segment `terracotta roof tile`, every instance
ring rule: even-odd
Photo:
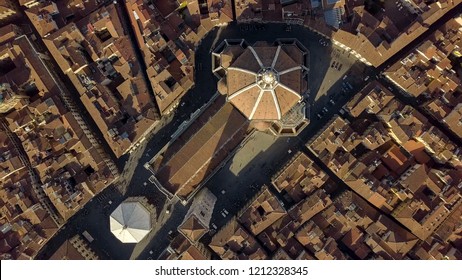
[[[281,72],[288,69],[298,66],[300,66],[301,65],[297,63],[283,50],[281,50],[278,57],[274,68],[275,68],[276,71]]]
[[[262,120],[276,120],[280,119],[300,100],[306,85],[302,78],[302,67],[305,63],[299,64],[295,63],[281,47],[275,46],[270,46],[265,42],[257,42],[253,47],[249,47],[228,67],[226,76],[219,81],[220,92],[227,94],[230,102],[249,119]],[[298,60],[303,57],[302,51],[293,45],[288,48],[294,55],[298,55]],[[226,64],[234,59],[226,55],[226,62],[220,62]],[[222,54],[224,53],[228,54],[231,47],[227,47]],[[223,90],[226,82],[227,87],[227,91]],[[271,67],[274,61],[274,68]]]
[[[247,90],[245,94],[241,94],[231,99],[230,102],[232,104],[243,114],[248,118],[250,117],[260,94],[260,90],[258,86],[256,86],[252,88],[248,90]]]
[[[254,55],[250,49],[251,48],[247,48],[236,60],[232,65],[232,67],[240,68],[254,72],[258,72],[261,68],[259,64]]]

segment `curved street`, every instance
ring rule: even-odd
[[[289,29],[286,24],[249,24],[239,25],[234,23],[226,27],[214,29],[203,39],[196,51],[196,86],[188,92],[181,102],[183,106],[178,107],[174,115],[163,119],[153,135],[146,141],[133,153],[120,159],[125,166],[120,184],[108,188],[98,195],[73,217],[68,222],[44,247],[37,257],[41,259],[46,258],[68,237],[87,231],[96,241],[91,244],[92,248],[105,258],[112,259],[142,258],[155,257],[168,245],[168,233],[175,230],[181,222],[188,208],[178,203],[172,206],[166,204],[166,197],[147,180],[152,174],[143,167],[169,140],[180,124],[205,103],[215,94],[217,81],[211,70],[211,52],[216,44],[220,43],[224,39],[242,38],[251,43],[258,41],[274,41],[278,38],[296,38],[309,49],[311,62],[310,81],[309,85],[311,93],[307,100],[312,104],[327,101],[326,93],[334,95],[336,86],[340,93],[340,85],[328,86],[336,81],[342,74],[330,67],[332,59],[344,63],[343,72],[347,72],[349,67],[359,68],[354,59],[342,54],[340,50],[333,51],[331,45],[325,46],[320,44],[321,36],[301,26],[293,26]],[[160,216],[159,223],[143,241],[136,245],[120,243],[109,231],[109,215],[127,196],[145,195],[155,205]],[[289,148],[295,145],[296,140],[289,142],[282,138],[278,139],[267,139],[268,147],[273,145],[278,152],[271,153],[276,160],[286,156]],[[246,177],[252,177],[253,172],[258,172],[257,168],[252,168],[249,164],[250,171],[245,169],[242,173],[250,176],[239,176],[239,186],[233,185],[233,189],[239,190],[243,197],[249,199],[257,190],[253,188],[248,188]],[[207,185],[214,193],[219,187],[215,188],[213,182],[229,175],[229,162],[223,169],[216,173]],[[215,209],[226,207],[230,208],[232,205],[222,205],[220,198]],[[230,203],[241,205],[246,202],[226,199]],[[165,207],[173,207],[170,215],[165,214]],[[268,157],[259,157],[259,161],[265,161]],[[224,220],[216,223],[221,225]]]
[[[89,245],[104,259],[156,259],[169,243],[169,234],[176,231],[177,226],[181,223],[189,207],[179,203],[171,204],[165,197],[148,179],[152,174],[142,166],[148,161],[169,141],[170,137],[189,116],[209,100],[216,92],[216,80],[211,70],[211,50],[224,39],[244,39],[252,44],[257,41],[267,41],[272,42],[279,38],[297,38],[310,52],[309,96],[305,99],[311,106],[311,124],[296,138],[275,137],[262,133],[257,133],[205,184],[218,198],[211,222],[219,227],[224,225],[258,190],[262,184],[269,184],[270,176],[293,152],[304,148],[304,144],[338,112],[348,99],[367,83],[360,78],[366,73],[372,77],[379,76],[379,70],[367,67],[342,50],[335,47],[326,39],[302,26],[281,24],[239,24],[233,23],[226,27],[216,28],[207,34],[195,52],[195,87],[186,94],[174,114],[162,119],[157,129],[135,152],[119,159],[124,167],[119,185],[109,187],[95,197],[68,221],[66,225],[43,247],[37,258],[46,260],[67,238],[86,231],[96,240]],[[157,207],[158,223],[146,238],[137,244],[123,244],[112,235],[109,229],[109,215],[126,197],[143,195]],[[226,218],[221,215],[222,209],[227,209],[229,213]],[[345,83],[351,84],[346,93],[342,91]],[[416,40],[409,46],[415,46]],[[334,63],[340,67],[331,67]],[[204,236],[205,244],[208,238]],[[434,30],[438,25],[429,29]]]

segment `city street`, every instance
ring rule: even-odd
[[[273,41],[277,38],[297,37],[309,49],[311,62],[310,69],[317,69],[310,71],[309,89],[316,94],[310,95],[307,100],[315,108],[310,125],[305,129],[300,137],[290,138],[283,137],[279,138],[260,132],[255,133],[252,138],[204,185],[218,197],[211,223],[219,229],[231,219],[259,190],[264,183],[270,186],[271,175],[280,166],[294,153],[303,148],[306,141],[340,109],[353,93],[363,87],[366,82],[353,78],[357,75],[352,75],[346,79],[339,81],[345,73],[364,71],[364,65],[358,63],[338,49],[332,50],[331,45],[323,46],[319,41],[322,37],[302,27],[294,26],[291,32],[287,32],[284,24],[270,24],[271,33],[254,33],[247,31],[239,25],[232,25],[219,31],[220,39],[216,40],[214,36],[215,30],[204,39],[196,54],[196,61],[201,64],[201,74],[196,77],[196,87],[186,95],[186,98],[198,95],[196,102],[200,104],[207,102],[206,87],[209,91],[216,88],[216,81],[210,69],[211,65],[210,53],[213,48],[207,47],[216,42],[230,38],[244,38],[250,43],[260,40]],[[187,210],[179,207],[180,203],[175,205],[176,209],[172,213],[172,217],[156,235],[143,252],[138,255],[139,259],[156,258],[168,244],[168,232],[175,231],[182,219],[180,214],[185,214]],[[316,120],[313,116],[324,107],[329,105],[329,111],[322,119]],[[348,92],[341,94],[343,82],[349,82],[352,87]],[[329,67],[334,60],[343,64],[340,71]],[[207,244],[210,239],[210,235],[205,235],[202,241]],[[331,97],[337,100],[335,106],[328,102]],[[319,90],[323,84],[323,91]]]
[[[212,65],[211,52],[225,39],[244,39],[250,44],[260,41],[272,42],[281,38],[297,38],[309,51],[310,59],[308,84],[309,92],[305,100],[310,106],[310,124],[296,137],[276,137],[260,132],[253,133],[203,186],[216,195],[217,199],[211,222],[212,231],[201,240],[205,245],[209,244],[212,235],[223,226],[246,205],[265,183],[273,190],[270,181],[272,176],[296,151],[304,151],[327,173],[339,194],[349,188],[305,147],[306,142],[319,132],[334,115],[338,114],[345,103],[368,83],[376,79],[396,95],[400,101],[418,108],[419,104],[380,74],[387,67],[398,61],[450,18],[460,11],[460,6],[439,19],[424,33],[377,68],[368,67],[343,50],[332,44],[330,40],[302,26],[282,23],[258,23],[238,24],[234,22],[224,27],[215,28],[204,37],[195,51],[195,85],[182,99],[179,106],[171,115],[163,117],[150,135],[132,152],[117,159],[104,139],[103,135],[81,101],[78,92],[47,50],[39,34],[21,8],[21,16],[11,21],[24,29],[37,51],[51,58],[43,61],[61,91],[61,96],[69,110],[78,114],[79,123],[98,150],[103,151],[113,160],[120,174],[117,182],[100,192],[72,217],[65,224],[43,247],[37,255],[36,259],[48,259],[64,241],[77,234],[87,232],[95,239],[89,245],[103,259],[156,259],[169,244],[171,235],[182,221],[191,204],[183,205],[175,199],[171,201],[148,180],[152,173],[144,167],[171,139],[182,123],[188,120],[193,113],[207,103],[217,91],[217,80],[211,69]],[[139,244],[122,244],[109,230],[109,216],[122,201],[132,196],[144,196],[156,207],[157,221],[148,235]],[[101,6],[115,2],[124,28],[130,37],[145,80],[149,83],[143,56],[137,42],[132,39],[135,35],[122,1],[103,0]],[[454,133],[421,108],[417,109],[427,117],[432,125],[436,125],[457,145],[462,146],[462,142]],[[287,209],[291,204],[280,197]],[[232,1],[234,20],[236,12]],[[19,139],[15,145],[21,145]]]
[[[285,24],[269,24],[265,27],[272,32],[256,32],[235,23],[227,27],[211,31],[202,41],[196,52],[196,85],[182,99],[185,105],[177,108],[173,115],[161,120],[158,129],[132,153],[120,159],[119,165],[125,165],[119,185],[107,189],[97,196],[71,219],[63,229],[43,248],[38,258],[47,258],[67,237],[87,231],[96,241],[91,243],[91,247],[105,258],[113,259],[156,258],[169,245],[168,232],[174,232],[183,219],[189,206],[184,206],[180,203],[168,202],[165,197],[148,179],[152,174],[142,166],[165,145],[181,123],[211,98],[216,91],[216,79],[212,73],[210,53],[212,45],[225,39],[244,38],[250,43],[261,40],[273,41],[279,38],[298,38],[310,51],[310,66],[309,89],[311,93],[307,100],[312,106],[311,124],[303,132],[301,138],[278,138],[262,133],[255,134],[237,153],[234,157],[205,184],[218,198],[212,221],[218,228],[222,226],[258,191],[262,184],[270,184],[271,175],[291,154],[302,148],[307,139],[335,113],[348,99],[347,95],[340,95],[342,83],[337,80],[348,71],[362,71],[360,65],[337,49],[333,50],[331,44],[322,44],[321,40],[328,42],[317,34],[299,26],[294,26],[288,32]],[[158,223],[146,238],[136,245],[122,244],[110,233],[108,216],[126,197],[144,195],[155,205],[159,218]],[[348,95],[350,95],[362,86],[363,82],[351,79],[347,79],[354,87]],[[320,120],[316,120],[316,115],[324,106],[330,106],[329,111]],[[334,106],[328,101],[332,95],[337,101]],[[333,60],[340,63],[335,66],[341,70],[331,67]],[[223,208],[229,213],[223,218]],[[170,214],[166,214],[166,208],[170,208]]]

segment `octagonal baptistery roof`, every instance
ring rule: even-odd
[[[220,54],[220,64],[219,68],[225,70],[225,74],[219,82],[218,87],[220,93],[227,95],[227,100],[232,104],[244,115],[251,120],[279,120],[296,104],[302,99],[302,94],[306,90],[307,84],[303,77],[306,67],[304,66],[305,54],[295,43],[289,44],[270,45],[265,42],[258,42],[252,46],[243,47],[243,44],[226,46]]]
[[[148,234],[151,229],[151,214],[148,209],[139,202],[127,201],[123,202],[114,210],[110,216],[110,230],[122,243],[137,243],[143,239]]]

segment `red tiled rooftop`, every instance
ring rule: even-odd
[[[165,157],[161,166],[156,173],[157,178],[168,191],[183,197],[187,197],[203,179],[215,169],[232,149],[237,146],[244,137],[247,126],[247,122],[245,118],[229,104],[225,104],[222,108],[217,111],[207,122],[198,127],[190,127],[186,133],[193,135],[177,150],[175,143],[173,147],[177,151],[173,153],[167,150],[165,155],[170,157]]]

